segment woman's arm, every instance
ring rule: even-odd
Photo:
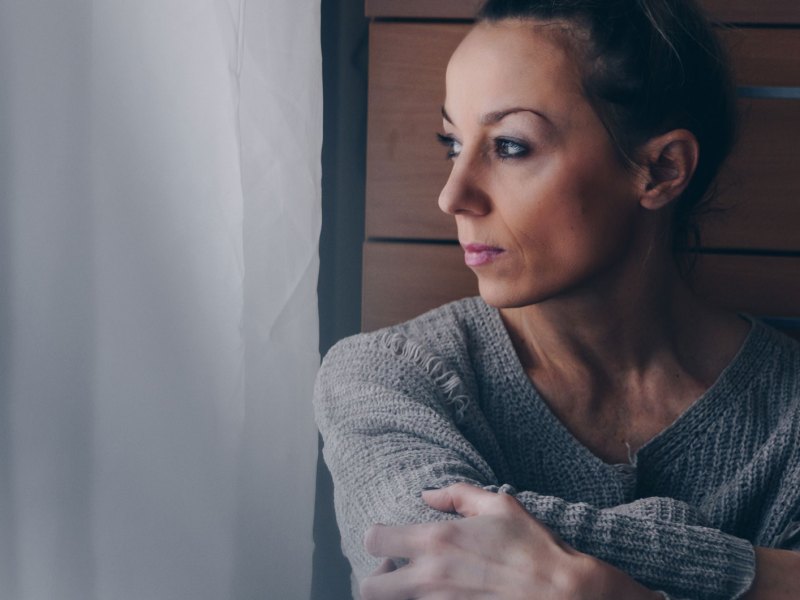
[[[663,600],[663,596],[646,588],[619,570],[591,556],[575,551],[537,521],[512,497],[504,493],[494,493],[466,484],[458,484],[441,490],[423,492],[423,498],[428,505],[442,512],[457,513],[465,518],[449,522],[394,527],[374,526],[367,531],[365,546],[372,555],[378,557],[406,557],[410,562],[398,569],[393,561],[383,562],[380,568],[361,581],[361,600],[387,600],[413,598],[427,600],[443,598],[517,600],[620,600]]]
[[[429,598],[450,597],[512,600],[516,598],[530,600],[533,589],[537,600],[572,598],[576,600],[624,599],[629,600],[680,600],[662,593],[650,591],[621,571],[598,559],[575,551],[537,521],[512,497],[504,493],[495,494],[467,484],[458,484],[439,490],[422,492],[427,505],[443,512],[456,513],[466,518],[442,523],[393,527],[373,526],[368,530],[365,541],[366,550],[375,557],[403,557],[411,561],[398,570],[394,562],[388,559],[374,572],[361,582],[362,600],[389,600],[395,598]],[[791,551],[757,548],[756,552],[758,564],[756,580],[744,600],[793,600],[800,597],[800,554]]]
[[[670,508],[682,506],[681,502],[665,498],[649,499],[662,504],[661,518],[648,518],[645,504],[635,503],[613,509],[599,510],[587,504],[567,502],[561,499],[524,491],[516,495],[517,500],[535,517],[578,550],[612,564],[652,589],[663,590],[679,598],[705,599],[718,598],[740,598],[752,583],[755,571],[753,547],[749,542],[709,528],[668,519]]]
[[[482,486],[500,484],[489,465],[456,427],[450,408],[444,403],[441,387],[414,361],[383,350],[374,339],[359,338],[338,346],[327,356],[318,379],[315,399],[318,424],[325,440],[324,454],[334,479],[336,508],[345,551],[359,580],[365,577],[379,562],[365,552],[362,541],[365,531],[376,522],[391,525],[433,522],[456,518],[428,507],[419,496],[426,486],[444,487],[460,481]],[[516,496],[525,508],[577,551],[589,554],[624,571],[649,588],[664,590],[678,598],[729,599],[740,598],[753,582],[755,564],[752,544],[710,528],[667,521],[668,517],[685,518],[687,511],[665,511],[660,519],[653,519],[650,513],[640,517],[641,501],[626,515],[624,509],[601,510],[586,504],[575,504],[525,490]],[[667,506],[681,507],[681,503],[663,499]]]
[[[752,587],[742,600],[795,600],[800,597],[800,553],[792,551],[766,548],[756,548],[756,576]]]

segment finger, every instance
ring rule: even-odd
[[[405,558],[410,559],[416,557],[424,548],[426,532],[431,528],[429,524],[394,526],[388,526],[377,523],[368,529],[364,537],[364,546],[369,554],[376,557],[393,558]]]
[[[370,575],[373,576],[381,575],[395,571],[397,568],[393,560],[386,558],[381,563]]]
[[[417,597],[417,592],[411,578],[408,574],[409,566],[389,572],[380,574],[374,573],[362,580],[359,586],[359,595],[362,600],[404,600]]]
[[[489,589],[496,588],[498,584],[491,584],[491,577],[487,574],[484,561],[474,560],[475,556],[459,553],[435,559],[423,556],[419,562],[414,562],[388,573],[382,574],[375,572],[360,582],[361,600],[407,600],[411,598],[428,600],[441,599],[486,597]]]
[[[437,598],[459,598],[474,597],[469,593],[482,589],[480,569],[471,568],[469,564],[457,560],[439,561],[427,560],[424,565],[412,563],[387,573],[378,574],[377,571],[361,581],[359,589],[361,600],[407,600],[411,598],[423,598],[427,600]]]
[[[477,516],[483,514],[496,514],[498,510],[498,500],[501,496],[470,484],[464,483],[459,483],[437,490],[425,491],[422,495],[423,499],[430,507],[443,512],[455,512],[466,517]]]

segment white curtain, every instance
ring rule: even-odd
[[[322,118],[319,0],[0,0],[0,463],[0,598],[7,600],[143,600],[306,599],[310,591],[316,438],[309,399],[318,362],[316,296]]]

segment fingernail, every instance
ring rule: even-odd
[[[436,486],[426,486],[428,487],[423,487],[422,491],[433,491],[441,489],[440,487]]]

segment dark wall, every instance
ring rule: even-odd
[[[363,15],[363,3],[338,0],[322,0],[322,36],[324,103],[324,135],[322,155],[322,207],[323,215],[320,245],[319,311],[320,319],[320,351],[323,355],[338,339],[359,332],[361,309],[361,248],[364,237],[364,195],[366,139],[367,81],[367,21]],[[349,565],[340,553],[339,536],[332,505],[332,484],[321,456],[318,462],[316,506],[314,525],[314,571],[311,600],[350,600]]]

